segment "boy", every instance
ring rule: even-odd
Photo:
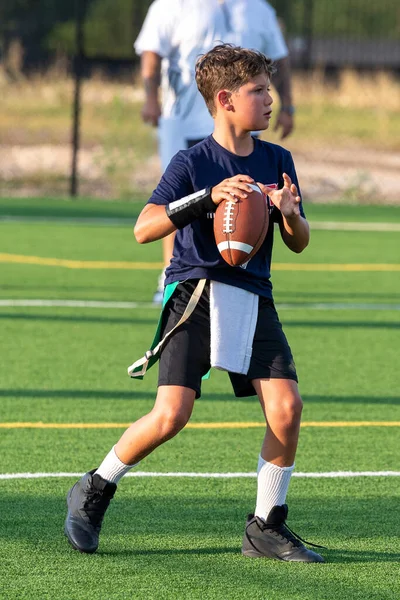
[[[323,562],[323,558],[303,545],[286,526],[287,508],[285,501],[296,452],[302,407],[292,355],[273,304],[270,268],[274,223],[278,221],[283,242],[294,252],[301,252],[309,243],[309,228],[302,209],[295,170],[290,153],[282,148],[253,138],[250,132],[268,129],[272,100],[269,91],[272,63],[261,53],[222,43],[201,57],[196,66],[196,82],[215,123],[213,134],[192,148],[180,152],[174,157],[149,201],[142,211],[135,226],[135,236],[139,243],[152,242],[177,230],[173,259],[166,275],[166,284],[177,285],[165,307],[162,322],[162,335],[167,334],[178,324],[188,304],[198,293],[200,283],[205,286],[191,315],[164,341],[161,348],[157,397],[152,411],[131,425],[105,458],[99,468],[84,475],[67,494],[68,512],[64,531],[74,548],[87,553],[96,552],[102,520],[120,478],[157,447],[178,433],[189,421],[195,400],[200,396],[201,379],[210,369],[216,327],[223,339],[222,347],[236,349],[227,360],[235,362],[239,354],[244,355],[245,367],[227,368],[236,396],[257,395],[268,425],[258,461],[256,509],[246,523],[242,552],[247,557],[266,557],[289,561]],[[244,201],[256,182],[270,199],[270,227],[262,247],[244,268],[228,266],[219,254],[214,238],[212,215],[222,200]],[[250,311],[251,336],[246,327],[244,342],[239,339],[240,330],[228,342],[224,315],[229,314],[228,306],[235,306],[235,320],[240,326]],[[214,323],[214,315],[222,315],[222,322]]]
[[[165,171],[171,159],[179,150],[190,147],[212,133],[213,121],[197,87],[193,76],[197,57],[211,49],[214,45],[226,42],[259,50],[274,60],[277,69],[273,81],[281,104],[276,121],[275,129],[281,131],[282,139],[291,134],[294,124],[294,111],[291,89],[291,74],[288,49],[275,10],[266,0],[177,0],[154,0],[150,6],[138,37],[134,45],[137,54],[141,55],[141,71],[143,79],[145,97],[142,113],[143,120],[158,128],[159,151],[162,170]],[[174,234],[162,239],[164,267],[168,267],[173,254]],[[163,299],[165,274],[163,270],[158,279],[157,289],[152,301],[161,304]]]

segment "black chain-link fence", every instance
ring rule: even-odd
[[[337,0],[333,2],[328,0],[277,0],[271,2],[282,20],[286,29],[291,50],[293,63],[310,67],[318,66],[335,67],[351,66],[361,68],[400,68],[400,6],[398,2],[390,0],[376,3],[368,0]]]
[[[148,192],[158,175],[155,133],[140,121],[141,85],[137,76],[138,60],[133,51],[133,45],[151,0],[16,0],[0,5],[0,93],[1,113],[8,116],[0,121],[0,194],[88,194],[129,197],[138,191]],[[290,149],[299,154],[317,152],[321,157],[321,148],[332,157],[334,152],[351,145],[373,151],[377,148],[392,153],[399,150],[400,129],[398,117],[400,61],[400,5],[398,0],[294,0],[270,0],[277,12],[289,46],[294,73],[295,100],[298,107],[295,133],[288,142]]]
[[[22,0],[15,0],[0,7],[0,57],[5,60],[12,42],[18,38],[23,49],[23,68],[27,71],[40,68],[44,69],[60,55],[71,58],[76,53],[76,24],[80,15],[85,15],[84,37],[85,41],[85,54],[91,61],[110,67],[115,60],[115,66],[136,62],[132,49],[132,41],[136,38],[151,0]],[[339,66],[348,65],[372,68],[379,67],[400,68],[400,5],[398,0],[384,0],[377,2],[369,0],[279,0],[271,0],[285,30],[292,53],[294,65],[310,67],[317,65]]]

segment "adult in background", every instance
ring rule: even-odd
[[[264,0],[154,0],[150,6],[142,28],[134,45],[136,53],[141,56],[141,72],[145,93],[145,101],[142,111],[142,117],[145,122],[158,127],[159,149],[162,171],[166,169],[171,159],[179,150],[191,147],[212,133],[213,121],[204,101],[197,89],[194,75],[196,59],[221,42],[254,49],[262,52],[274,61],[277,70],[273,82],[281,103],[274,130],[280,130],[282,140],[292,132],[294,110],[292,100],[290,68],[287,47],[274,9]],[[169,264],[173,253],[174,233],[163,239],[163,258],[165,269]],[[153,302],[162,303],[164,288],[164,270],[160,276]]]

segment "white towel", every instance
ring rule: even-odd
[[[247,374],[250,364],[252,352],[252,347],[258,314],[258,295],[236,287],[217,282],[210,281],[210,311],[211,333],[211,366],[219,369],[242,374]]]

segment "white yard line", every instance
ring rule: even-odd
[[[78,300],[22,299],[11,299],[0,299],[0,307],[24,307],[45,308],[49,307],[72,308],[86,308],[90,309],[94,308],[132,310],[133,309],[155,309],[160,310],[160,305],[148,302],[126,302],[104,301]],[[305,303],[300,302],[298,303],[285,303],[277,304],[278,310],[347,310],[400,311],[400,304],[380,303]]]
[[[53,223],[66,224],[71,223],[79,225],[113,226],[133,226],[136,222],[136,218],[128,219],[130,218],[102,217],[76,217],[64,216],[60,217],[52,216],[47,217],[45,216],[24,216],[0,215],[0,222],[22,223],[26,222],[45,223]]]
[[[309,224],[311,229],[339,231],[362,231],[385,232],[400,232],[400,223],[374,222],[354,222],[320,221],[310,221]]]
[[[143,302],[124,302],[102,301],[72,300],[58,300],[36,299],[0,299],[0,306],[7,307],[48,307],[83,308],[95,308],[118,309],[136,309],[141,308],[145,309],[152,308],[160,308],[159,305]]]
[[[277,304],[277,308],[281,310],[307,309],[308,310],[361,310],[384,311],[391,310],[396,311],[400,310],[400,304],[380,303],[375,304],[371,303],[284,303],[282,304]]]
[[[147,472],[137,471],[126,474],[125,477],[164,477],[187,478],[230,478],[234,479],[239,478],[256,478],[257,474],[253,472],[209,473],[197,472]],[[400,477],[400,471],[362,471],[358,472],[348,471],[339,471],[337,472],[294,472],[292,476],[300,478],[345,478],[368,477]],[[83,476],[83,473],[73,472],[59,472],[51,473],[39,472],[37,473],[20,473],[0,474],[0,480],[23,479],[60,478],[67,477],[75,478]]]
[[[100,217],[75,217],[65,216],[61,217],[53,216],[26,216],[0,215],[0,222],[45,222],[70,223],[88,225],[113,226],[132,226],[136,223],[136,218]],[[400,223],[377,222],[337,221],[309,221],[311,229],[342,231],[355,231],[400,232]]]

